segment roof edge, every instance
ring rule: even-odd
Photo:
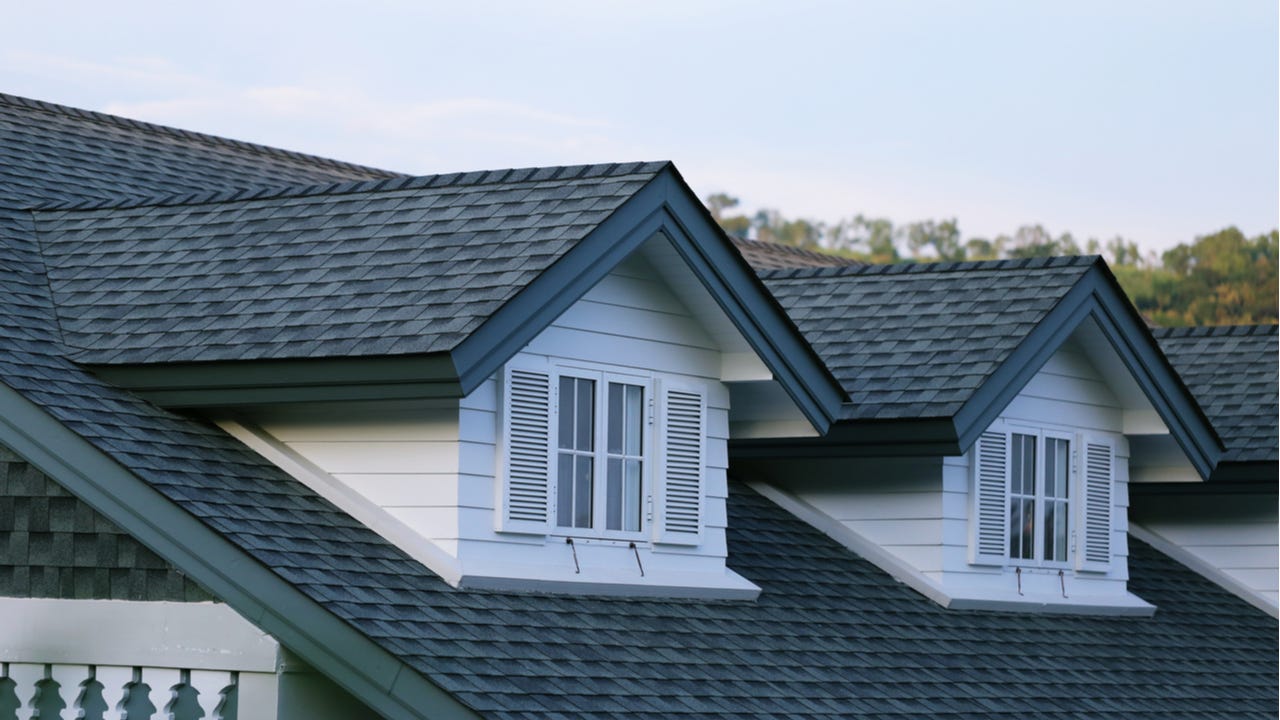
[[[0,384],[0,440],[72,493],[214,593],[230,607],[344,687],[365,704],[388,717],[449,718],[479,720],[477,714],[363,634],[341,620],[154,489],[149,484],[10,387]]]

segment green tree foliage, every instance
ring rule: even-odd
[[[1265,323],[1277,323],[1277,230],[1249,239],[1235,227],[1196,237],[1193,242],[1177,246],[1158,257],[1143,254],[1135,242],[1116,235],[1103,243],[1092,237],[1082,244],[1069,233],[1055,235],[1041,225],[1024,225],[1011,234],[964,239],[956,219],[927,220],[896,226],[888,219],[859,214],[831,225],[807,219],[788,219],[775,209],[761,210],[754,215],[728,214],[740,205],[737,197],[721,193],[705,199],[713,216],[728,233],[852,257],[871,263],[969,261],[1101,253],[1139,310],[1153,323],[1164,326]]]

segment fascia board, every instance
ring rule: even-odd
[[[154,489],[150,485],[11,388],[0,383],[0,441],[223,600],[231,608],[285,645],[371,708],[387,717],[476,719],[480,717],[383,648],[328,611]]]
[[[797,438],[730,440],[729,449],[732,458],[739,459],[784,457],[829,458],[874,457],[915,457],[960,455],[962,451],[956,440],[954,426],[949,418],[934,419],[840,422],[833,426],[828,436],[813,438]]]
[[[668,233],[674,247],[695,272],[724,311],[819,432],[825,433],[838,416],[847,395],[782,308],[680,178],[671,178],[667,203],[671,211],[672,227]],[[694,242],[693,237],[714,237],[718,242]]]
[[[1092,317],[1201,476],[1207,480],[1222,454],[1221,442],[1185,386],[1169,364],[1116,285],[1095,264],[1073,287],[991,375],[955,415],[958,439],[961,448],[968,448],[1084,321]]]
[[[451,353],[464,395],[483,382],[644,242],[660,234],[666,237],[808,418],[823,433],[837,414],[844,394],[768,292],[718,230],[710,226],[682,181],[669,166],[639,191],[579,243],[495,313]],[[709,242],[695,242],[694,237],[711,237]]]
[[[213,362],[162,364],[98,365],[85,367],[108,383],[128,390],[162,407],[208,407],[268,403],[456,397],[460,394],[456,373],[448,354],[429,355]]]

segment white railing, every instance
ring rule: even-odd
[[[0,720],[98,720],[224,720],[237,717],[239,674],[231,671],[191,670],[169,668],[17,663],[0,662]]]

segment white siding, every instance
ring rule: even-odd
[[[1180,548],[1205,565],[1222,573],[1253,600],[1258,600],[1275,614],[1280,605],[1280,550],[1277,529],[1280,525],[1275,493],[1246,493],[1144,496],[1133,506],[1135,524]]]

